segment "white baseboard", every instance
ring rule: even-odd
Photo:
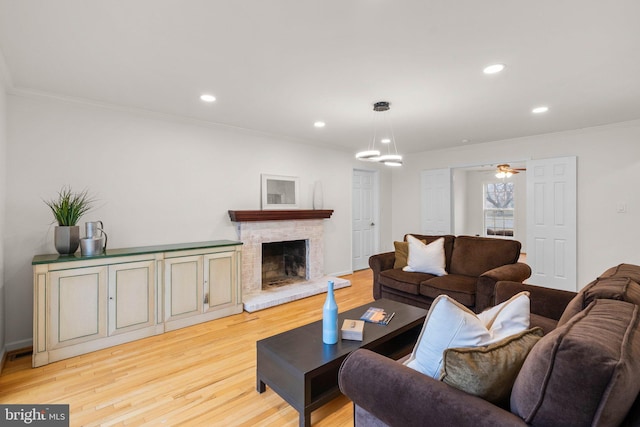
[[[9,343],[5,343],[5,345],[4,352],[8,352],[11,351],[25,348],[30,347],[32,347],[33,343],[33,339],[26,339],[24,340],[16,341]]]
[[[326,274],[329,276],[333,276],[338,277],[353,274],[353,270],[349,271],[339,272],[331,273]]]

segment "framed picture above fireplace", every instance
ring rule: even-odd
[[[299,209],[299,177],[261,174],[261,188],[262,210],[273,209]]]

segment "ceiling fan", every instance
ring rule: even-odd
[[[496,168],[496,175],[494,175],[498,178],[508,178],[515,174],[519,173],[521,171],[526,171],[526,168],[511,168],[509,164],[499,164]]]

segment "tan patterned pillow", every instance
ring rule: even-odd
[[[394,241],[395,255],[394,269],[401,269],[408,265],[408,242],[402,241],[404,242]],[[426,240],[420,240],[421,242],[426,244]]]
[[[395,255],[394,269],[402,268],[407,265],[408,257],[408,243],[404,242],[394,241]]]
[[[503,405],[508,402],[514,382],[530,350],[544,334],[542,328],[536,327],[508,337],[488,346],[464,348],[448,348],[443,353],[443,364],[440,375],[440,380],[452,386],[496,404]]]

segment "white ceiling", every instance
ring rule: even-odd
[[[403,153],[567,130],[640,118],[640,0],[225,0],[0,0],[0,45],[16,91],[35,91],[143,109],[255,130],[280,137],[353,151],[366,147],[371,134],[373,101],[389,100],[398,149]],[[500,75],[483,75],[482,68],[498,61],[508,66]],[[214,104],[204,104],[198,96],[206,91],[218,97]],[[531,108],[548,104],[549,113],[532,115]],[[317,119],[328,123],[322,130],[312,127]]]

